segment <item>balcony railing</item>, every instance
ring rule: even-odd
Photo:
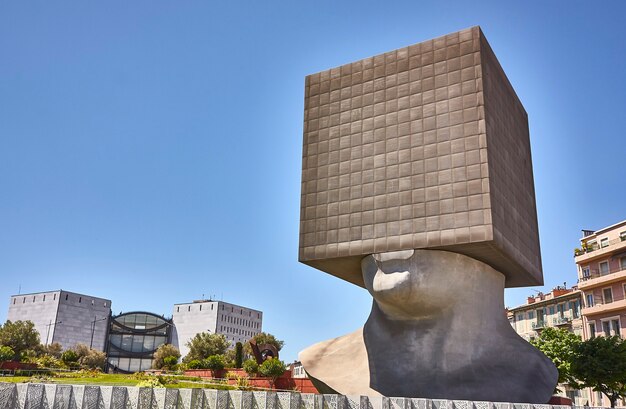
[[[535,329],[540,329],[545,327],[546,325],[545,321],[537,321],[532,323],[532,328]]]
[[[577,281],[579,282],[583,282],[588,280],[602,277],[606,277],[612,274],[617,273],[624,271],[626,271],[626,268],[621,268],[617,270],[613,270],[603,274],[598,270],[596,269],[589,270],[589,274],[584,274],[583,272],[583,276]]]
[[[608,245],[602,246],[597,243],[589,246],[583,246],[582,248],[578,248],[574,250],[574,256],[580,256],[584,254],[590,253],[597,250],[606,248],[626,241],[626,236],[622,236],[618,238],[608,241]]]
[[[563,325],[568,324],[571,322],[572,318],[568,317],[560,317],[556,318],[553,318],[553,325]]]

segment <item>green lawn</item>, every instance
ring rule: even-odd
[[[91,385],[124,386],[135,386],[144,379],[138,379],[132,375],[114,374],[99,374],[96,376],[80,376],[80,374],[73,376],[70,374],[63,374],[58,377],[54,375],[42,378],[22,376],[0,376],[0,382],[18,383],[29,382],[40,382],[60,384]],[[173,377],[169,379],[176,379],[178,383],[169,383],[164,386],[168,388],[199,388],[222,389],[236,389],[227,385],[211,384],[206,382],[193,380],[194,378],[185,377],[175,378]]]

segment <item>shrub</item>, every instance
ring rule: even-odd
[[[211,355],[206,359],[204,363],[206,368],[208,368],[212,373],[213,377],[215,377],[216,371],[218,371],[224,369],[225,365],[225,361],[223,355]]]
[[[99,369],[103,368],[106,362],[106,353],[92,349],[88,354],[80,358],[79,362],[82,367],[92,369]]]
[[[257,363],[254,359],[247,359],[243,364],[243,368],[246,373],[251,376],[256,376],[254,375],[258,374],[259,369],[259,365]]]
[[[165,368],[170,369],[176,364],[181,355],[178,349],[174,345],[170,344],[164,344],[159,346],[154,355],[154,360],[153,367],[157,369]],[[165,361],[166,358],[174,358],[172,363],[172,359],[168,359],[168,365]]]
[[[44,355],[42,356],[37,358],[33,361],[40,367],[45,368],[65,368],[65,365],[63,361],[54,357],[55,356],[48,355]]]
[[[205,369],[204,362],[201,360],[200,360],[195,359],[190,361],[185,364],[188,369]]]
[[[0,362],[10,361],[14,358],[15,354],[14,350],[11,347],[7,346],[0,346]]]
[[[282,375],[286,371],[286,367],[284,363],[277,359],[272,358],[265,361],[259,367],[259,372],[264,376],[270,378],[270,383],[272,388],[274,387],[276,379]]]
[[[173,370],[176,369],[178,358],[174,356],[166,356],[163,360],[163,368],[165,368],[169,370]]]
[[[141,381],[136,385],[137,387],[150,388],[163,388],[164,386],[159,380],[158,378],[154,377],[150,377],[150,379],[146,379]]]
[[[61,359],[66,365],[71,366],[76,366],[78,361],[79,357],[76,352],[71,349],[68,349],[61,354]]]

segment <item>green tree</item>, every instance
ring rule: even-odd
[[[259,373],[264,376],[270,378],[270,384],[271,388],[274,388],[275,383],[278,378],[286,371],[286,367],[283,361],[281,361],[278,359],[271,358],[264,361],[259,367]]]
[[[8,319],[5,324],[0,326],[0,345],[10,347],[15,353],[15,358],[21,357],[22,353],[27,350],[37,348],[40,344],[40,339],[39,334],[35,328],[32,321],[19,321],[12,322]]]
[[[274,345],[277,349],[279,351],[284,347],[284,341],[278,339],[273,335],[269,333],[261,332],[250,338],[256,341],[257,345],[268,344]],[[252,349],[248,341],[244,346],[244,354],[248,357],[254,356],[253,355]]]
[[[224,355],[230,345],[230,343],[223,334],[212,334],[204,332],[195,335],[186,345],[189,348],[189,352],[182,361],[189,362],[193,360],[202,360],[214,355]]]
[[[175,370],[177,366],[178,360],[179,359],[174,356],[166,356],[163,360],[164,363],[163,368],[165,368],[169,370]]]
[[[7,346],[0,346],[0,362],[10,361],[11,360],[15,357],[15,353],[11,347]]]
[[[241,342],[237,342],[235,348],[235,368],[241,368],[243,363],[243,346]]]
[[[575,358],[575,348],[582,342],[579,336],[565,329],[559,329],[548,327],[542,330],[539,337],[529,342],[546,355],[554,363],[558,370],[559,374],[558,383],[565,384],[575,388],[579,387],[578,383],[571,371],[571,365]]]
[[[580,343],[574,348],[575,358],[572,362],[571,369],[572,375],[581,382],[581,387],[589,387],[606,395],[611,403],[612,409],[620,397],[626,397],[626,343],[618,336],[612,337],[596,337]]]
[[[161,369],[167,366],[168,368],[172,366],[171,364],[172,360],[167,360],[171,363],[166,366],[165,360],[170,357],[174,358],[174,366],[181,355],[178,349],[174,345],[170,344],[162,344],[155,352],[153,358],[153,367],[157,369]]]
[[[225,365],[225,360],[223,355],[211,355],[205,359],[204,366],[212,372],[212,375],[215,379],[217,371],[224,369]]]
[[[246,373],[250,376],[255,376],[258,374],[259,366],[255,359],[249,359],[243,362],[243,368]]]

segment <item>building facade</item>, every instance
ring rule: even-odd
[[[170,343],[172,322],[164,317],[148,312],[129,312],[111,318],[108,338],[107,353],[107,363],[109,371],[127,373],[142,371],[152,368],[154,353],[163,344]]]
[[[508,310],[508,317],[511,324],[518,334],[528,341],[532,340],[538,337],[543,329],[550,327],[566,329],[582,337],[583,333],[583,325],[581,313],[582,297],[581,292],[576,286],[569,288],[559,286],[546,294],[540,292],[528,298],[525,304]],[[589,390],[577,390],[564,385],[559,385],[560,394],[569,397],[577,405],[584,405],[589,399]]]
[[[585,340],[597,335],[617,335],[622,336],[626,334],[623,330],[626,326],[626,220],[614,225],[595,231],[583,230],[583,236],[580,240],[581,248],[575,251],[575,260],[578,272],[579,287],[583,295],[583,317]]]
[[[172,315],[173,331],[172,343],[178,347],[183,357],[190,351],[186,344],[197,334],[204,332],[223,334],[233,347],[238,342],[244,343],[254,336],[262,331],[263,314],[261,311],[221,301],[207,300],[196,300],[190,303],[175,304]]]
[[[509,321],[518,334],[529,341],[539,336],[540,331],[547,327],[553,327],[564,328],[582,337],[581,300],[581,292],[575,287],[571,288],[557,287],[545,295],[541,292],[536,295],[528,297],[526,304],[510,309],[509,310]]]
[[[32,321],[40,336],[42,344],[60,343],[65,350],[79,343],[84,344],[100,351],[105,351],[108,322],[111,312],[111,300],[62,290],[53,291],[14,295],[10,297],[9,309],[7,319],[11,321]]]
[[[583,339],[589,339],[595,336],[608,336],[617,335],[624,338],[626,334],[626,220],[595,231],[583,230],[583,236],[580,240],[581,247],[575,250],[575,260],[579,281],[578,286],[582,294],[582,301]],[[593,406],[606,406],[611,404],[607,398],[599,392],[593,392],[589,390],[590,399],[589,404]],[[622,400],[621,405],[626,404]]]

